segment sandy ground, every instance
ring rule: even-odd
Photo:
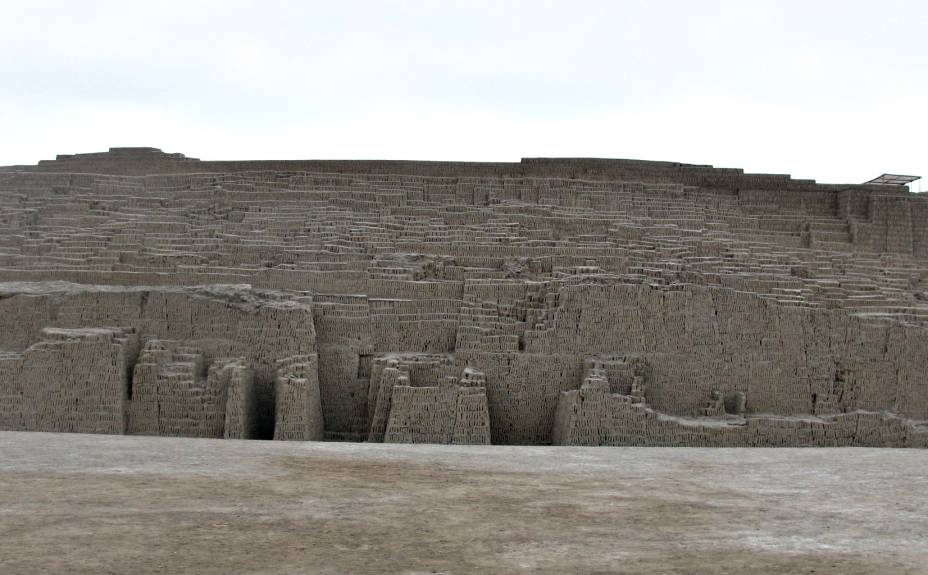
[[[777,573],[856,574],[928,573],[928,453],[919,450],[470,447],[232,441],[0,432],[0,574],[36,573],[395,573],[400,574],[563,573]]]

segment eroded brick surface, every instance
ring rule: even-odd
[[[928,414],[928,200],[897,186],[827,185],[780,176],[671,163],[581,159],[528,159],[518,163],[388,162],[204,162],[147,148],[68,156],[34,166],[0,167],[0,351],[0,428],[241,438],[318,439],[454,443],[630,445],[925,445]]]

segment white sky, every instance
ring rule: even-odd
[[[315,2],[255,1],[0,1],[0,164],[31,163],[63,153],[101,151],[113,146],[152,146],[205,159],[383,158],[512,161],[531,156],[589,156],[681,161],[806,177],[825,182],[862,182],[885,171],[928,176],[928,2],[918,1],[573,1],[553,2],[349,1]]]

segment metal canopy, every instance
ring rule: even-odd
[[[917,180],[920,179],[920,176],[902,175],[894,174],[882,174],[882,175],[864,183],[865,184],[894,185],[905,185]]]

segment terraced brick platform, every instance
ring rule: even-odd
[[[666,162],[586,159],[527,159],[517,163],[353,161],[212,162],[146,148],[125,148],[0,169],[0,429],[205,437],[487,444],[754,446],[927,446],[928,434],[928,199],[894,185],[827,185],[781,176]]]

